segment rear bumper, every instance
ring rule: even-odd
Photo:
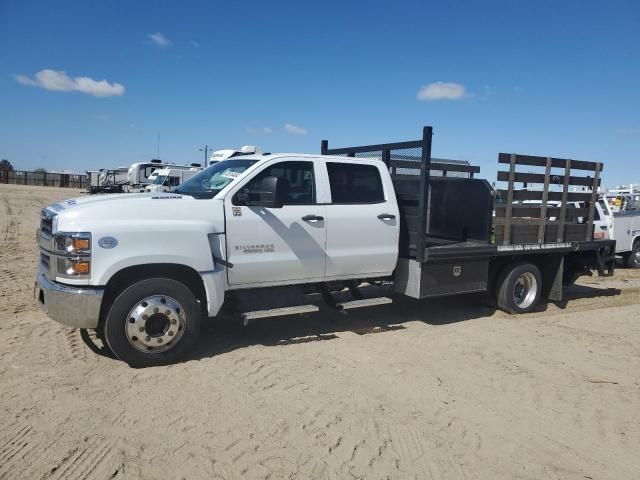
[[[52,319],[66,326],[77,328],[97,328],[99,319],[100,309],[104,292],[104,288],[86,288],[64,285],[60,283],[51,281],[47,278],[43,271],[39,271],[36,280],[36,298],[41,309]]]

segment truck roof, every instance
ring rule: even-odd
[[[273,159],[290,157],[301,158],[309,160],[333,160],[344,161],[357,160],[358,162],[369,163],[378,163],[382,162],[382,158],[372,157],[356,157],[356,158],[344,156],[297,153],[266,153],[260,154],[244,155],[240,157],[233,157],[227,160],[243,160],[264,161]]]

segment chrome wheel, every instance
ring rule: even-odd
[[[640,248],[638,248],[635,252],[635,264],[636,266],[640,266]]]
[[[537,293],[537,281],[535,275],[530,272],[523,272],[518,278],[515,283],[513,293],[513,298],[516,305],[521,308],[525,309],[531,306],[535,301]]]
[[[130,344],[136,349],[145,353],[157,353],[166,351],[177,345],[185,330],[187,318],[182,305],[171,297],[162,295],[153,295],[140,300],[129,312],[125,325],[125,334]]]

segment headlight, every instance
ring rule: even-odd
[[[85,257],[67,258],[59,257],[57,260],[57,270],[60,275],[69,277],[88,276],[90,275],[90,271],[91,263],[89,259]]]
[[[55,250],[62,253],[69,254],[89,254],[91,251],[91,233],[79,232],[77,233],[57,233],[55,236]]]

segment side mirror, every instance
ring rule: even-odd
[[[257,192],[259,199],[255,202],[250,202],[250,204],[269,208],[282,208],[286,194],[288,183],[286,180],[272,176],[263,178],[260,190],[261,191]]]
[[[249,206],[256,206],[268,208],[282,208],[284,201],[288,193],[288,182],[284,179],[272,176],[263,178],[259,188],[251,191],[242,191],[237,193],[235,197],[237,204]]]

